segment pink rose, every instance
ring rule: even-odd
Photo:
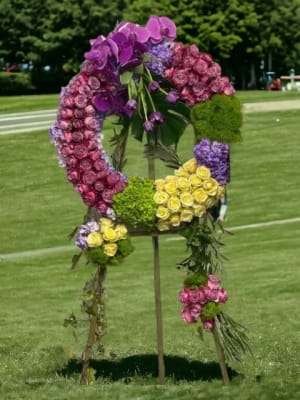
[[[205,286],[204,291],[206,298],[207,301],[218,302],[218,290],[216,289],[212,289],[208,287],[206,287]]]
[[[104,185],[103,181],[99,180],[98,180],[94,183],[94,187],[96,191],[102,192],[104,189]]]
[[[116,185],[119,181],[120,179],[120,175],[116,173],[110,173],[106,178],[108,186],[111,188]]]
[[[95,205],[96,196],[95,193],[90,191],[91,192],[84,193],[82,197],[85,204],[89,206],[90,206],[90,207]]]
[[[207,75],[211,78],[221,77],[221,68],[219,64],[214,62],[208,69],[207,71]]]
[[[91,98],[93,94],[93,93],[89,85],[85,84],[81,86],[80,86],[79,90],[78,90],[80,94],[84,95],[87,99]]]
[[[221,282],[219,278],[217,276],[213,275],[209,275],[208,278],[207,287],[212,288],[210,289],[215,289],[219,288]]]
[[[83,120],[79,119],[75,119],[72,121],[72,125],[74,129],[78,129],[78,130],[82,128],[83,128],[84,122],[83,124]]]
[[[186,55],[183,60],[183,67],[184,69],[188,69],[192,68],[195,63],[197,60],[197,59],[191,56],[187,55]]]
[[[187,47],[186,50],[187,55],[189,55],[193,57],[198,58],[200,54],[198,47],[195,44],[191,44],[193,45]]]
[[[106,215],[105,214],[108,208],[107,204],[103,201],[100,201],[97,205],[96,207],[102,215]]]
[[[65,130],[69,129],[70,123],[70,122],[66,120],[62,120],[58,122],[58,128],[62,129],[60,130]]]
[[[66,157],[66,160],[65,160],[67,167],[73,168],[77,165],[78,161],[73,155]]]
[[[78,108],[82,108],[81,109],[86,107],[88,103],[88,100],[86,96],[82,94],[78,94],[75,98],[74,100],[75,104]]]
[[[97,113],[96,112],[93,106],[91,105],[89,105],[85,107],[84,112],[85,110],[85,115],[88,116],[93,116]]]
[[[75,184],[79,182],[80,174],[75,170],[71,170],[67,172],[67,177],[68,181],[69,181],[74,184]]]
[[[72,108],[74,104],[74,101],[72,96],[71,96],[66,95],[62,97],[60,101],[61,105],[64,107]]]
[[[84,172],[82,180],[84,184],[89,185],[91,185],[96,181],[97,177],[96,173],[90,170],[85,172]]]
[[[179,300],[181,303],[188,304],[190,303],[190,289],[186,288],[184,288],[179,294]]]
[[[208,329],[213,329],[215,325],[215,323],[214,319],[210,319],[212,320],[205,320],[203,321],[203,325],[204,329],[210,330]]]
[[[84,129],[83,135],[84,133],[84,138],[87,139],[91,139],[95,137],[95,132],[94,130],[90,130],[86,129],[85,131]]]
[[[74,146],[74,154],[77,159],[82,159],[88,156],[88,150],[86,146],[82,144],[79,144]]]
[[[105,171],[105,175],[104,176],[108,175],[107,174],[108,168],[107,162],[103,159],[97,159],[99,160],[95,160],[93,165],[95,170],[100,171]]]
[[[112,191],[108,189],[104,189],[102,193],[102,199],[106,202],[104,203],[111,204],[112,204],[112,200],[113,196],[114,195]]]
[[[192,289],[194,290],[190,290],[190,299],[191,303],[195,303],[194,304],[198,302],[199,302],[199,296],[198,289]]]
[[[72,118],[73,116],[73,110],[69,108],[62,108],[60,112],[60,118],[63,120],[68,120]]]
[[[205,75],[207,73],[208,69],[208,65],[206,61],[200,58],[199,57],[197,61],[193,66],[193,70],[197,73],[201,75]]]
[[[79,142],[83,141],[84,137],[83,132],[78,130],[77,131],[73,131],[72,134],[72,140],[75,142]]]
[[[206,295],[204,289],[205,288],[200,288],[199,287],[198,292],[199,303],[203,305],[204,304],[208,301],[206,299]]]
[[[71,143],[72,141],[72,134],[70,132],[66,131],[65,131],[62,136],[61,138],[63,138],[61,139],[67,143]]]
[[[67,157],[71,155],[73,155],[74,151],[73,146],[71,145],[67,146],[65,146],[61,148],[61,153],[63,157]]]
[[[74,111],[74,117],[78,119],[83,119],[85,115],[85,111],[82,109],[76,108]]]
[[[196,318],[191,314],[190,309],[185,307],[181,312],[181,315],[184,321],[188,323],[194,323],[196,322]]]
[[[179,88],[183,88],[188,82],[188,71],[184,69],[180,69],[175,71],[172,77],[172,81],[174,82],[175,86]]]
[[[89,189],[87,185],[81,184],[79,184],[75,186],[75,190],[82,195],[88,192]]]
[[[92,90],[97,90],[99,89],[101,85],[99,80],[95,77],[94,76],[90,76],[88,80],[88,84]]]
[[[95,129],[99,128],[99,123],[97,119],[93,116],[89,116],[84,119],[84,123],[87,129],[91,130],[95,130]]]
[[[92,169],[92,162],[88,159],[84,159],[80,161],[80,168],[85,171],[88,171]]]
[[[228,301],[228,296],[227,291],[223,288],[222,288],[218,290],[218,302],[222,303],[226,303],[227,299]]]
[[[171,80],[175,71],[176,70],[172,67],[173,68],[166,69],[164,72],[164,77],[167,79]]]

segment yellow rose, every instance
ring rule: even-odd
[[[165,183],[166,183],[164,179],[156,179],[155,182],[155,186],[157,191],[160,191],[164,189],[164,187]]]
[[[209,178],[203,181],[203,188],[209,195],[214,196],[216,195],[218,188],[218,182],[213,178]]]
[[[174,175],[169,175],[165,177],[165,181],[168,182],[172,182],[176,183],[177,179],[178,178]]]
[[[174,227],[176,227],[180,225],[180,216],[177,212],[176,214],[172,214],[169,219],[170,225]]]
[[[192,192],[193,197],[195,202],[199,204],[203,203],[207,200],[208,196],[206,192],[201,188],[199,188]]]
[[[189,174],[185,169],[184,171],[183,167],[179,167],[176,171],[175,169],[175,173],[174,171],[175,176],[180,177],[188,177],[189,175]]]
[[[203,205],[196,205],[192,208],[194,209],[194,214],[196,217],[200,217],[205,213],[206,209],[207,208]]]
[[[124,239],[126,238],[128,230],[127,232],[127,230],[126,226],[123,224],[118,224],[115,228],[115,232],[116,232],[118,237],[117,240]]]
[[[225,186],[218,186],[217,193],[216,195],[218,199],[220,199],[225,196]]]
[[[99,222],[100,232],[103,233],[103,231],[109,227],[112,227],[113,225],[113,223],[111,219],[103,217],[104,218],[100,218]]]
[[[165,192],[161,190],[160,190],[155,193],[153,199],[154,197],[154,202],[159,205],[167,204],[166,203],[169,197],[169,195]]]
[[[98,232],[91,232],[87,237],[86,242],[87,240],[88,247],[92,248],[95,247],[99,247],[103,243],[103,239],[101,234]]]
[[[118,234],[114,228],[112,227],[107,227],[103,232],[103,239],[108,242],[116,242],[118,239]]]
[[[160,220],[157,224],[157,226],[156,224],[158,230],[161,231],[165,231],[169,230],[170,227],[168,221],[166,221]]]
[[[177,184],[178,188],[180,188],[183,192],[188,191],[190,186],[190,182],[188,178],[186,177],[179,176],[178,178],[177,176]]]
[[[181,207],[181,203],[179,198],[176,196],[171,196],[168,201],[167,204],[169,210],[174,213],[179,211]]]
[[[164,190],[168,193],[166,194],[172,195],[177,194],[177,186],[176,181],[172,182],[167,182],[164,186]]]
[[[183,222],[189,222],[193,219],[194,215],[193,211],[189,209],[183,209],[180,214],[180,221]]]
[[[196,174],[199,178],[204,179],[208,179],[211,175],[210,171],[207,167],[203,166],[199,166],[196,170]]]
[[[216,202],[217,201],[216,197],[208,197],[205,202],[205,204],[207,208],[211,208]]]
[[[166,220],[168,219],[170,214],[168,208],[167,208],[163,206],[159,206],[156,211],[156,215],[159,219]]]
[[[116,256],[115,255],[117,251],[118,247],[116,243],[107,243],[103,245],[103,250],[106,255],[110,257]]]
[[[184,171],[185,171],[190,174],[192,174],[196,172],[197,166],[197,162],[195,158],[193,158],[184,163],[182,167]]]
[[[203,182],[201,178],[197,175],[196,174],[192,174],[189,178],[190,185],[193,187],[198,187],[202,186],[202,182]]]
[[[180,196],[180,200],[182,205],[185,207],[189,207],[193,206],[194,200],[193,195],[191,193],[187,192],[183,192]]]

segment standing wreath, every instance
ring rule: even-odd
[[[240,129],[242,121],[241,106],[227,77],[221,75],[221,68],[209,54],[200,52],[196,45],[185,45],[176,41],[176,26],[168,17],[151,16],[145,27],[130,22],[122,22],[106,37],[101,35],[91,41],[91,49],[87,52],[80,71],[61,92],[57,119],[48,133],[57,150],[60,166],[65,168],[67,177],[88,207],[84,222],[76,231],[76,243],[82,253],[73,257],[73,267],[84,252],[89,263],[97,266],[95,277],[86,284],[83,308],[89,316],[89,336],[83,356],[82,384],[89,383],[89,363],[95,343],[99,342],[105,330],[104,311],[104,281],[107,265],[119,263],[133,251],[130,236],[140,234],[151,234],[154,247],[156,302],[160,383],[164,381],[159,274],[158,235],[164,232],[176,232],[185,237],[190,256],[177,265],[186,269],[187,275],[178,299],[183,304],[182,317],[188,323],[201,322],[203,327],[213,333],[216,345],[224,383],[230,383],[224,358],[240,360],[240,355],[249,349],[244,329],[223,312],[223,305],[227,300],[227,293],[216,274],[222,271],[223,258],[219,251],[220,244],[216,230],[216,223],[208,212],[224,196],[225,186],[230,182],[229,143],[240,140]],[[142,142],[146,137],[145,152],[148,159],[148,178],[129,177],[121,172],[125,163],[125,150],[129,133]],[[194,127],[195,143],[190,160],[182,163],[176,151],[179,140],[189,123]],[[119,124],[110,140],[114,148],[111,158],[104,149],[102,128],[105,118],[114,115],[119,117]],[[162,179],[155,179],[155,158],[160,159],[175,172]],[[76,326],[78,321],[73,314],[64,323]]]

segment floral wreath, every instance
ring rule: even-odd
[[[234,89],[226,76],[222,76],[220,67],[209,54],[200,52],[196,45],[186,45],[176,41],[176,26],[168,17],[151,16],[144,27],[130,22],[120,22],[107,37],[101,35],[90,41],[91,49],[85,53],[85,59],[78,73],[61,92],[59,108],[56,120],[48,133],[57,150],[60,165],[66,169],[67,178],[89,208],[88,216],[77,232],[76,244],[86,255],[89,261],[98,265],[118,263],[133,250],[129,232],[142,227],[147,232],[176,230],[187,238],[187,245],[193,254],[180,264],[187,269],[188,274],[179,298],[183,304],[182,317],[187,322],[202,321],[204,328],[211,329],[225,317],[220,304],[227,302],[227,293],[220,285],[220,281],[215,275],[220,265],[218,258],[208,260],[205,254],[209,248],[215,250],[217,246],[211,217],[207,219],[208,211],[224,196],[225,186],[230,182],[229,143],[240,139],[241,114],[240,103],[234,95]],[[129,177],[121,172],[124,162],[125,145],[129,132],[140,142],[146,137],[146,154],[149,160],[159,158],[176,170],[163,179],[154,179],[154,174],[148,178]],[[176,151],[177,143],[189,123],[194,127],[195,141],[192,159],[181,163]],[[103,122],[110,115],[118,115],[120,128],[110,140],[116,146],[111,158],[103,147]]]

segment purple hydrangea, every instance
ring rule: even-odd
[[[163,73],[165,69],[169,64],[173,53],[171,46],[171,42],[169,40],[165,40],[161,43],[157,44],[150,44],[147,54],[151,56],[151,61],[147,62],[145,62],[145,64],[150,70],[159,75],[163,75]]]
[[[210,169],[212,177],[216,179],[220,183],[218,184],[224,185],[230,182],[230,151],[229,144],[215,141],[211,142],[208,138],[202,139],[199,143],[194,146],[194,157],[196,158],[198,165],[203,165]]]

